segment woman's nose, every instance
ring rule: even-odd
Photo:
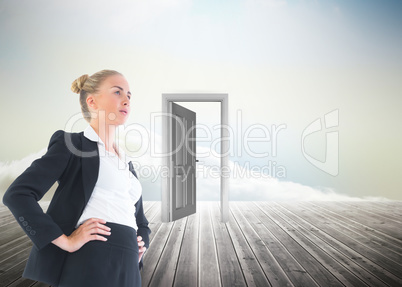
[[[125,105],[123,106],[129,106],[130,104],[130,99],[128,95],[125,99],[123,104]]]

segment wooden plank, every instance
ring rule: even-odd
[[[298,216],[304,219],[320,231],[315,234],[321,236],[326,233],[329,236],[325,236],[325,241],[329,244],[348,256],[358,264],[367,270],[378,278],[391,286],[397,286],[402,283],[401,279],[396,276],[387,270],[375,260],[374,261],[367,258],[367,250],[360,248],[355,248],[358,243],[351,240],[347,237],[343,235],[341,231],[340,231],[328,226],[332,224],[324,217],[309,211],[303,203],[292,203],[292,204],[281,202],[280,204]]]
[[[144,286],[148,286],[152,279],[155,270],[159,262],[160,258],[169,236],[173,226],[173,222],[169,222],[162,225],[160,227],[155,233],[151,233],[153,236],[149,248],[146,252],[143,263],[144,266],[141,272],[142,282]]]
[[[263,207],[264,206],[259,205],[259,210],[255,208],[254,213],[263,212],[269,219],[274,224],[269,224],[269,227],[274,236],[285,246],[288,251],[303,268],[313,279],[319,286],[340,286],[342,285],[336,277],[325,268],[308,252],[295,240],[286,232],[286,226],[284,226],[277,220],[278,216],[273,211]],[[268,227],[267,221],[262,223]]]
[[[359,236],[351,231],[343,225],[339,224],[333,220],[326,214],[319,213],[310,209],[310,210],[314,212],[316,218],[322,216],[326,218],[327,222],[324,231],[329,232],[336,238],[340,241],[357,251],[358,253],[363,254],[367,258],[376,263],[390,272],[397,276],[402,278],[402,261],[400,261],[400,257],[398,254],[394,253],[389,250],[385,249],[381,252],[381,250],[377,251],[369,247],[369,245],[365,244],[368,241],[363,236]],[[389,257],[398,258],[395,260],[393,260]],[[385,252],[390,257],[384,256]],[[377,247],[375,244],[369,243],[375,247]],[[308,202],[304,205],[308,208],[307,206]]]
[[[155,235],[157,234],[161,224],[160,217],[161,212],[160,207],[160,202],[154,202],[154,204],[147,209],[145,215],[149,223],[149,228],[151,229],[151,233],[149,236],[150,243],[150,247],[151,247],[152,241]],[[143,257],[143,268],[140,273],[141,273],[142,281],[149,282],[151,278],[157,263],[152,261],[156,257],[152,257],[157,255],[149,247],[145,253]],[[144,205],[146,205],[149,203],[145,200]],[[151,256],[152,258],[150,260],[146,257]],[[146,287],[147,285],[142,284]],[[155,265],[152,264],[155,263]],[[159,243],[154,243],[157,244]]]
[[[25,239],[21,244],[17,245],[12,248],[9,248],[3,251],[0,255],[0,264],[2,270],[3,268],[3,262],[12,258],[17,254],[23,250],[28,249],[30,250],[33,244],[32,243],[29,239],[28,237],[23,238]]]
[[[21,236],[14,239],[7,243],[0,246],[0,262],[4,259],[8,251],[13,249],[16,248],[20,248],[18,247],[22,245],[20,244],[30,243],[32,246],[32,242],[25,234]]]
[[[212,224],[215,240],[219,265],[222,286],[246,286],[245,278],[241,269],[239,263],[235,250],[227,229],[226,224],[221,222],[219,205],[215,202],[212,202],[209,206],[211,217]]]
[[[210,202],[197,202],[197,207],[200,214],[199,249],[199,286],[204,287],[217,286],[221,286],[221,282],[220,278],[219,267],[214,235],[213,236],[212,222],[210,214],[209,209]]]
[[[150,207],[145,214],[147,219],[149,222],[149,227],[151,230],[151,234],[149,235],[150,245],[151,246],[154,236],[157,234],[161,224],[160,217],[161,212],[160,207],[160,202],[155,202],[152,206],[152,208]],[[141,271],[141,275],[143,282],[150,282],[151,278],[157,263],[152,261],[156,257],[152,257],[157,255],[152,251],[152,248],[148,248],[143,257],[143,268]],[[148,266],[152,263],[155,263],[155,265]],[[151,260],[146,257],[151,256]],[[144,204],[148,204],[145,200]],[[156,241],[154,244],[158,244]],[[147,285],[142,284],[146,287]]]
[[[7,207],[2,204],[0,204],[1,208],[0,215],[0,227],[1,229],[8,228],[7,224],[13,224],[17,221],[16,220],[14,216]],[[50,202],[46,201],[47,202],[40,202],[39,204],[43,210],[47,210],[47,208]]]
[[[237,203],[231,201],[231,214],[229,222],[225,224],[220,222],[219,208],[217,202],[197,203],[198,213],[193,217],[189,217],[184,225],[173,228],[176,223],[162,223],[160,219],[160,202],[144,202],[144,209],[151,228],[151,246],[144,256],[144,268],[141,272],[143,285],[180,286],[228,286],[237,282],[239,286],[292,286],[308,286],[323,285],[324,279],[318,279],[324,267],[324,273],[333,275],[340,281],[327,281],[332,285],[361,286],[360,280],[369,286],[402,286],[402,273],[393,274],[398,270],[402,270],[402,240],[364,223],[374,219],[381,228],[380,219],[385,220],[389,229],[400,230],[400,218],[398,214],[402,209],[402,203],[345,202],[325,203],[310,202],[277,204],[264,202],[253,203],[247,202]],[[2,215],[6,218],[0,237],[9,240],[0,246],[0,270],[5,266],[6,272],[0,273],[0,286],[48,286],[21,277],[31,243],[8,210]],[[162,271],[170,274],[163,275],[167,280],[155,278],[162,276]],[[384,261],[376,260],[378,256],[382,257]],[[392,273],[389,267],[394,264]],[[178,233],[180,242],[176,242]]]
[[[160,212],[160,203],[156,202],[151,202],[151,204],[149,204],[146,202],[144,202],[144,213],[149,223],[152,222],[159,221],[156,216],[157,216],[158,212]],[[145,210],[145,206],[147,206],[146,211]],[[151,230],[151,235],[152,233],[152,228]]]
[[[399,218],[401,218],[402,214],[402,201],[364,201],[365,207],[366,209],[375,208],[373,209],[384,211],[390,214]]]
[[[388,209],[383,209],[376,204],[368,202],[363,201],[351,202],[345,201],[347,202],[340,202],[339,205],[341,205],[345,208],[350,209],[360,210],[367,213],[372,214],[375,216],[380,217],[387,218],[400,224],[402,224],[402,215],[397,215],[393,212],[398,210],[398,208],[393,208],[392,210]]]
[[[1,200],[0,203],[0,212],[2,212],[6,210],[8,210],[7,206],[5,206],[2,202]],[[4,197],[4,194],[3,195]]]
[[[15,281],[8,285],[6,286],[9,287],[30,287],[37,282],[29,279],[28,279],[20,277],[19,279]]]
[[[195,213],[195,214],[188,216],[187,223],[185,227],[183,239],[179,257],[177,267],[174,283],[174,286],[180,287],[197,286],[198,284],[198,265],[199,235],[199,222],[200,218],[199,213]]]
[[[7,210],[2,213],[4,214],[0,214],[0,228],[2,228],[3,229],[7,224],[14,223],[16,220],[14,216]]]
[[[16,263],[22,262],[26,261],[29,255],[31,248],[29,247],[21,250],[13,256],[8,258],[1,263],[0,272],[0,282],[4,282],[3,281],[1,276],[3,275],[8,276],[13,273],[9,272],[15,267]],[[21,270],[21,274],[16,274],[18,275],[14,277],[12,281],[16,280],[20,277],[25,266]]]
[[[150,209],[151,211],[153,208],[155,204],[156,206],[156,201],[143,201],[143,206],[144,214],[147,215]]]
[[[151,233],[149,236],[150,242],[152,242],[153,238],[158,231],[162,224],[161,217],[161,211],[160,204],[157,205],[159,206],[155,206],[152,210],[152,212],[149,212],[149,217],[148,214],[146,215],[149,222],[149,228],[151,229]]]
[[[230,236],[241,267],[247,284],[247,286],[271,286],[261,267],[249,245],[244,235],[240,229],[232,214],[229,212],[229,220],[226,225]]]
[[[343,245],[339,242],[335,240],[327,234],[322,232],[313,225],[306,220],[306,216],[300,216],[291,211],[283,206],[282,207],[283,203],[281,203],[274,206],[289,218],[304,229],[298,229],[309,237],[315,244],[321,248],[331,256],[337,260],[341,264],[346,267],[354,274],[369,286],[385,286],[385,284],[372,274],[360,265],[355,262],[355,258],[359,256],[352,251],[347,253],[348,249],[342,250]]]
[[[25,232],[22,229],[17,222],[12,222],[14,223],[11,223],[5,227],[2,227],[3,230],[7,230],[7,232],[1,232],[0,235],[0,246],[5,244],[17,238],[22,236],[26,236]]]
[[[15,281],[20,278],[23,271],[25,267],[27,259],[25,259],[25,260],[17,262],[16,261],[12,268],[8,269],[7,272],[2,273],[1,271],[0,276],[0,280],[1,284],[4,284],[1,286],[7,286],[11,283]]]
[[[322,208],[317,204],[309,203],[305,202],[306,206],[307,207],[324,216],[336,225],[334,226],[338,228],[342,231],[343,235],[344,234],[366,246],[367,248],[375,251],[381,254],[389,259],[395,261],[397,265],[402,263],[402,242],[397,240],[392,240],[388,237],[382,236],[382,233],[376,233],[375,230],[366,228],[360,225],[357,225],[350,221],[345,217],[332,212],[328,212],[328,210]]]
[[[330,202],[320,202],[321,206],[326,208],[329,210],[342,215],[356,222],[384,233],[388,235],[398,239],[398,240],[402,240],[402,228],[395,228],[399,223],[389,219],[367,212],[351,208],[347,208],[338,204],[334,204]]]
[[[271,231],[271,227],[272,221],[269,220],[265,214],[257,210],[256,214],[253,212],[249,205],[242,203],[236,203],[237,206],[240,206],[242,213],[244,217],[262,240],[262,242],[273,256],[275,260],[281,267],[294,286],[317,286],[316,282],[313,280],[305,270],[288,251],[284,245],[277,239]],[[268,222],[269,224],[265,225],[264,222]],[[232,207],[234,204],[232,201],[231,203]]]
[[[172,286],[174,281],[175,273],[177,267],[177,263],[179,255],[184,233],[185,228],[187,221],[187,217],[175,221],[171,231],[165,247],[160,257],[159,262],[156,268],[149,286]]]
[[[385,217],[389,217],[391,219],[396,220],[402,223],[402,208],[395,206],[392,207],[381,205],[380,202],[368,201],[360,201],[356,202],[353,201],[349,202],[341,202],[341,203],[349,208],[353,207],[356,208],[375,213]]]
[[[269,249],[265,242],[266,237],[264,233],[256,233],[259,231],[265,231],[257,228],[261,223],[255,216],[244,216],[242,212],[248,212],[250,207],[238,207],[244,204],[241,202],[237,203],[231,202],[231,210],[234,217],[235,218],[253,250],[255,255],[264,271],[271,285],[275,287],[289,286],[293,286],[292,282]]]
[[[321,265],[334,275],[344,286],[367,286],[366,284],[352,273],[347,267],[339,262],[326,251],[328,248],[322,240],[320,240],[316,237],[311,236],[311,232],[308,231],[296,222],[288,217],[274,205],[270,204],[265,206],[262,208],[272,210],[273,218],[276,224],[284,227],[284,231],[288,233],[290,237],[291,237],[319,262],[318,265]],[[314,273],[318,273],[314,271],[311,275],[315,278]],[[330,282],[324,284],[327,285],[331,285]],[[322,281],[320,285],[322,286]]]
[[[241,214],[239,209],[231,202],[231,211],[228,224],[227,225],[230,236],[232,239],[234,246],[236,252],[248,286],[273,286],[277,287],[289,286],[293,286],[288,278],[262,242],[262,241]],[[263,268],[265,267],[266,269],[265,274]],[[270,281],[273,281],[271,285]]]
[[[348,225],[353,229],[361,232],[365,232],[370,235],[373,241],[379,244],[396,252],[401,253],[402,241],[393,237],[378,231],[374,229],[364,225],[356,222],[346,217],[341,214],[336,213],[327,209],[325,209],[327,215],[337,219],[338,221]],[[324,209],[320,204],[305,203],[312,207],[317,207],[320,209]],[[397,228],[399,226],[394,226]]]

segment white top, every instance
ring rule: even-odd
[[[92,141],[97,142],[98,146],[100,162],[98,178],[91,196],[76,226],[77,227],[86,220],[93,217],[102,219],[111,222],[129,226],[137,230],[135,214],[135,204],[139,199],[142,193],[142,187],[139,181],[129,170],[129,165],[124,160],[124,154],[119,150],[120,158],[116,155],[107,151],[104,144],[91,126],[87,127],[84,132],[85,137]]]

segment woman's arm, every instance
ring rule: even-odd
[[[148,226],[149,223],[145,216],[143,208],[143,206],[142,195],[136,204],[135,203],[136,210],[135,214],[137,226],[138,227],[137,232],[137,236],[141,237],[140,241],[139,242],[141,246],[139,246],[140,250],[139,249],[140,255],[139,253],[140,258],[139,267],[141,269],[143,264],[142,263],[142,257],[145,251],[142,246],[144,246],[147,250],[149,246],[149,235],[151,232],[150,228]],[[143,244],[141,242],[142,240]]]
[[[64,234],[52,241],[53,244],[66,251],[70,252],[74,252],[78,250],[85,244],[90,241],[95,240],[107,241],[107,239],[99,234],[110,235],[110,228],[104,225],[106,222],[105,220],[97,218],[91,218],[82,223],[69,237]]]
[[[142,195],[136,204],[135,203],[136,210],[135,214],[137,226],[138,228],[137,232],[137,236],[141,236],[145,244],[144,245],[147,249],[149,246],[149,235],[151,232],[150,228],[148,226],[149,223],[145,216],[143,208],[143,206]]]
[[[39,159],[35,160],[10,186],[3,197],[3,202],[11,211],[23,229],[38,249],[41,249],[55,239],[63,235],[61,228],[57,225],[49,215],[44,212],[37,202],[41,199],[50,188],[62,175],[69,161],[71,154],[65,144],[64,137],[64,131],[59,130],[52,135],[46,154]]]

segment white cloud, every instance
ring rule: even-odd
[[[336,201],[341,200],[345,201],[368,200],[389,200],[381,197],[365,197],[361,198],[348,196],[326,187],[316,188],[289,181],[283,181],[259,171],[262,167],[250,165],[250,168],[246,168],[233,161],[229,161],[230,173],[229,187],[230,200],[281,201]],[[135,157],[135,152],[128,152],[127,154],[134,163],[141,182],[143,183],[144,197],[145,200],[161,200],[161,175],[163,171],[162,161],[161,157],[150,156],[151,143],[146,152],[139,157]],[[200,161],[197,166],[197,200],[219,200],[220,179],[218,169],[220,165],[220,159],[213,154],[210,148],[202,147],[197,147],[197,152],[202,153],[209,153],[210,155],[203,158],[199,158]],[[43,149],[37,153],[28,156],[22,159],[6,163],[0,163],[0,186],[3,192],[9,186],[16,177],[20,174],[30,165],[32,161],[44,154],[47,149]],[[121,136],[120,141],[124,138],[131,144],[126,147],[139,147],[144,144],[144,138],[137,134],[131,134],[126,137]],[[161,136],[155,133],[153,146],[161,147]],[[147,131],[149,135],[152,133]]]
[[[331,188],[325,187],[312,187],[289,181],[282,181],[277,178],[269,176],[265,173],[268,170],[262,166],[253,166],[251,162],[249,168],[239,165],[237,162],[229,161],[229,165],[231,172],[229,183],[230,187],[230,200],[258,200],[290,201],[323,200],[321,201],[341,200],[349,201],[358,200],[389,200],[382,197],[367,197],[359,198],[340,193]],[[202,158],[198,156],[199,162],[196,169],[197,175],[197,200],[219,200],[220,178],[218,173],[218,169],[220,165],[220,159],[216,157],[216,153],[209,148],[197,146],[197,154],[209,154],[209,156]],[[147,153],[137,158],[131,158],[136,162],[139,176],[143,181],[147,181],[148,191],[153,193],[152,198],[159,198],[160,194],[160,175],[162,171],[162,159],[159,157],[154,157],[150,156],[149,149],[161,146],[162,137],[154,132],[154,137],[155,141],[150,145]],[[138,134],[129,136],[130,145],[135,146],[139,149],[144,143],[144,137]],[[152,186],[158,189],[157,192],[153,190]],[[150,135],[150,131],[146,132]]]
[[[6,190],[11,184],[25,169],[29,167],[32,162],[36,159],[40,157],[46,152],[46,147],[38,152],[31,154],[24,158],[19,160],[14,160],[10,162],[0,162],[0,194],[3,194]]]
[[[378,197],[354,197],[339,193],[332,188],[324,187],[316,188],[289,181],[282,181],[263,172],[264,170],[263,166],[254,166],[250,164],[250,168],[246,168],[233,161],[229,161],[231,173],[229,182],[230,190],[230,200],[242,200],[295,201],[335,201],[342,200],[346,201],[363,200],[387,200],[386,198]],[[219,177],[213,178],[201,177],[197,183],[197,191],[204,194],[199,195],[203,200],[207,200],[211,193],[211,189],[219,185]],[[212,166],[219,167],[219,158],[210,156],[204,160],[204,168],[200,170],[207,174],[209,170]],[[213,200],[219,200],[216,194],[212,192]],[[197,148],[203,152],[208,152],[208,148]]]

